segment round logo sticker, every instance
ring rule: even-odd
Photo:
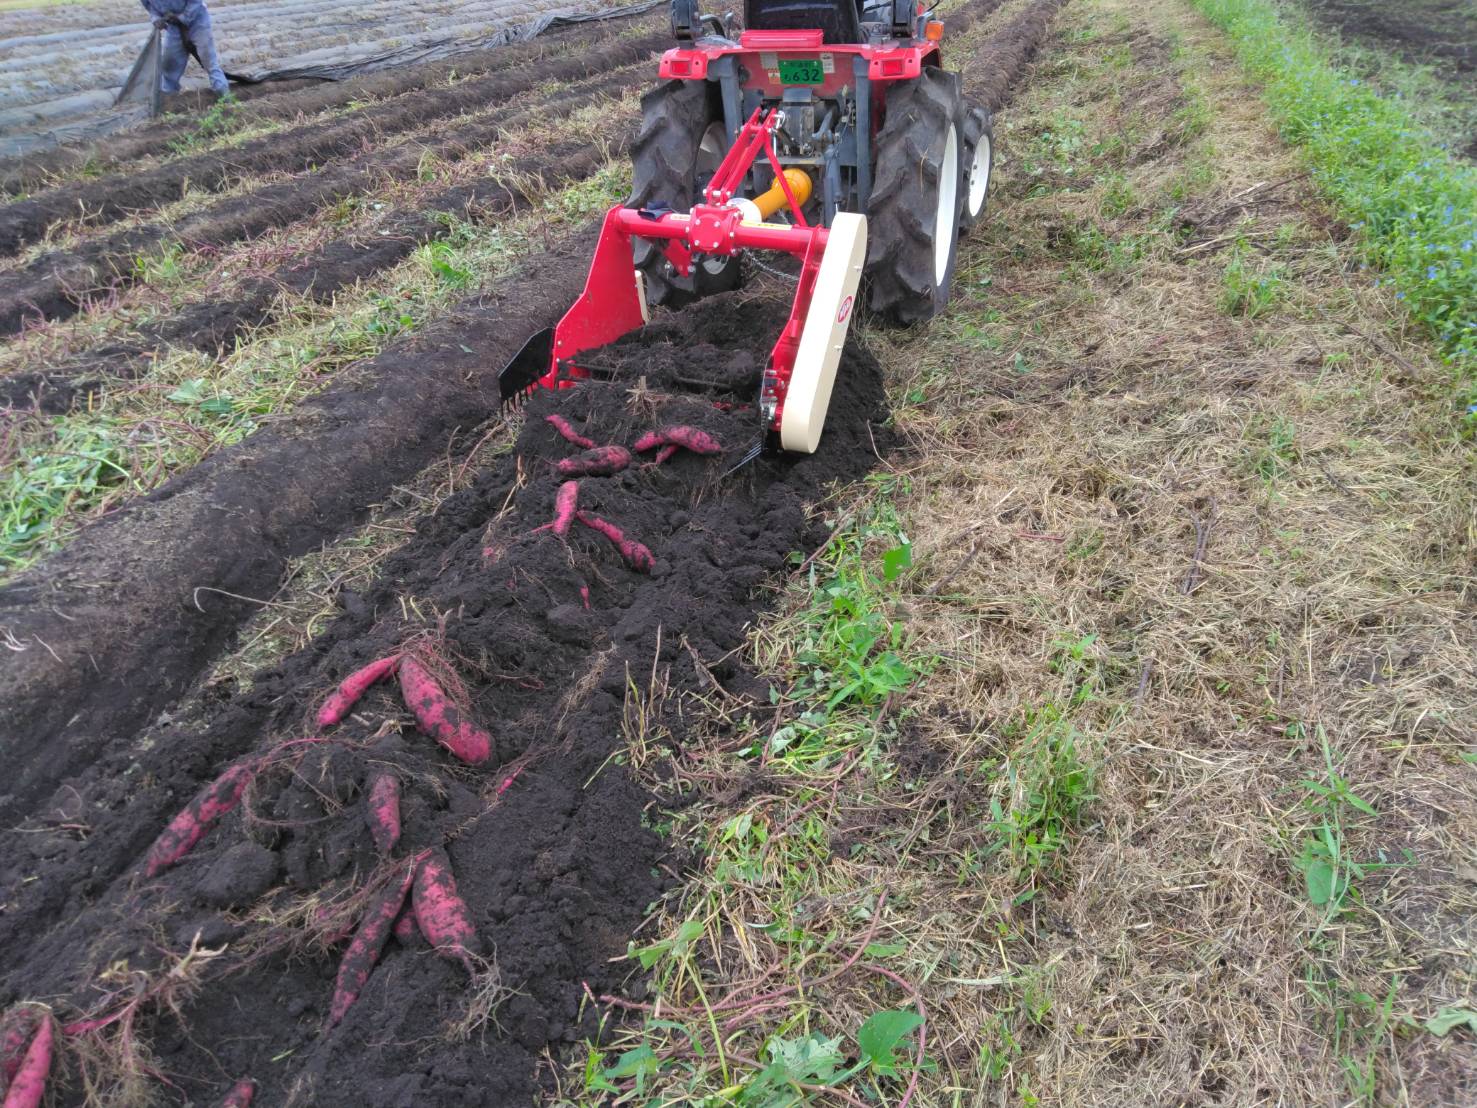
[[[853,297],[849,295],[842,301],[837,317],[837,323],[844,323],[848,318],[852,310],[853,304]]]

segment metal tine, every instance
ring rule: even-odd
[[[723,479],[757,459],[761,455],[764,449],[765,441],[762,436],[756,440],[736,463],[722,474]]]

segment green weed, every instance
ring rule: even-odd
[[[186,276],[183,261],[185,251],[181,244],[171,242],[162,247],[157,253],[137,255],[133,260],[134,275],[140,283],[157,288],[178,284]]]
[[[1018,879],[1028,884],[1020,899],[1029,899],[1036,877],[1052,870],[1071,833],[1080,826],[1093,799],[1095,770],[1083,748],[1083,737],[1058,709],[1053,706],[1028,711],[1024,736],[998,769],[1004,795],[991,798],[989,827],[996,837],[995,850],[1005,853]]]
[[[1226,314],[1255,319],[1264,316],[1279,304],[1285,294],[1285,281],[1281,267],[1276,266],[1255,268],[1248,264],[1244,251],[1238,249],[1232,252],[1223,272],[1220,306]]]
[[[183,155],[194,152],[239,129],[243,123],[240,100],[228,93],[217,99],[213,105],[202,114],[191,130],[170,142],[169,147],[174,154]]]
[[[1410,314],[1433,331],[1454,370],[1472,421],[1477,424],[1477,167],[1455,158],[1399,101],[1388,99],[1338,67],[1315,36],[1270,0],[1194,0],[1195,6],[1231,36],[1244,66],[1264,84],[1266,100],[1287,141],[1303,148],[1316,180],[1353,226],[1364,257],[1384,271]]]

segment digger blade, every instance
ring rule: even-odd
[[[531,394],[538,381],[549,372],[554,336],[554,328],[546,328],[531,336],[517,354],[500,372],[498,378],[503,411],[518,407],[524,398]]]

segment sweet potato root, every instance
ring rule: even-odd
[[[394,937],[403,946],[410,948],[420,945],[422,936],[416,920],[415,912],[412,906],[406,904],[397,918],[393,930]]]
[[[545,421],[549,423],[564,439],[584,449],[592,449],[596,445],[593,441],[577,432],[565,417],[556,414],[552,414],[545,417]]]
[[[643,544],[636,540],[627,538],[619,527],[600,517],[586,512],[578,512],[577,517],[580,522],[608,538],[616,547],[622,558],[630,568],[638,572],[649,574],[654,566],[654,558],[650,550]]]
[[[220,1108],[250,1108],[256,1091],[256,1083],[251,1077],[243,1077],[235,1083],[221,1102]]]
[[[461,713],[422,664],[412,657],[405,657],[399,667],[399,681],[405,703],[415,716],[420,728],[466,764],[481,765],[492,757],[492,740],[489,734],[462,717]]]
[[[572,458],[560,460],[555,467],[559,474],[566,477],[595,476],[605,476],[614,474],[626,469],[631,464],[631,453],[624,447],[617,445],[589,449]]]
[[[331,1028],[339,1023],[360,994],[381,954],[412,885],[419,859],[405,867],[404,874],[394,879],[369,906],[340,964],[330,1008],[327,1026]]]
[[[678,447],[700,455],[710,456],[722,453],[722,446],[713,436],[697,428],[686,425],[676,425],[644,434],[634,445],[635,452],[642,453],[660,447]],[[659,457],[659,461],[671,455],[663,450],[663,457]]]
[[[467,906],[459,894],[449,861],[438,851],[426,855],[417,869],[412,894],[416,922],[421,932],[439,954],[464,962],[471,971],[470,956],[476,943],[476,931]]]
[[[372,662],[348,676],[326,700],[319,710],[316,721],[320,727],[329,727],[341,721],[353,706],[373,684],[393,673],[401,660],[397,654]]]
[[[41,1012],[30,1040],[5,1091],[3,1108],[39,1108],[45,1095],[47,1079],[51,1068],[53,1041],[53,1022],[49,1014]]]
[[[198,794],[166,827],[148,853],[146,876],[153,877],[182,859],[223,815],[235,808],[257,771],[256,762],[246,762],[232,766]]]
[[[377,848],[381,854],[388,855],[399,841],[401,831],[400,808],[400,782],[396,774],[388,770],[379,770],[371,776],[366,803],[366,817],[370,832]]]
[[[5,1095],[20,1069],[28,1047],[45,1012],[42,1008],[32,1005],[18,1005],[8,1010],[0,1021],[0,1097]]]

